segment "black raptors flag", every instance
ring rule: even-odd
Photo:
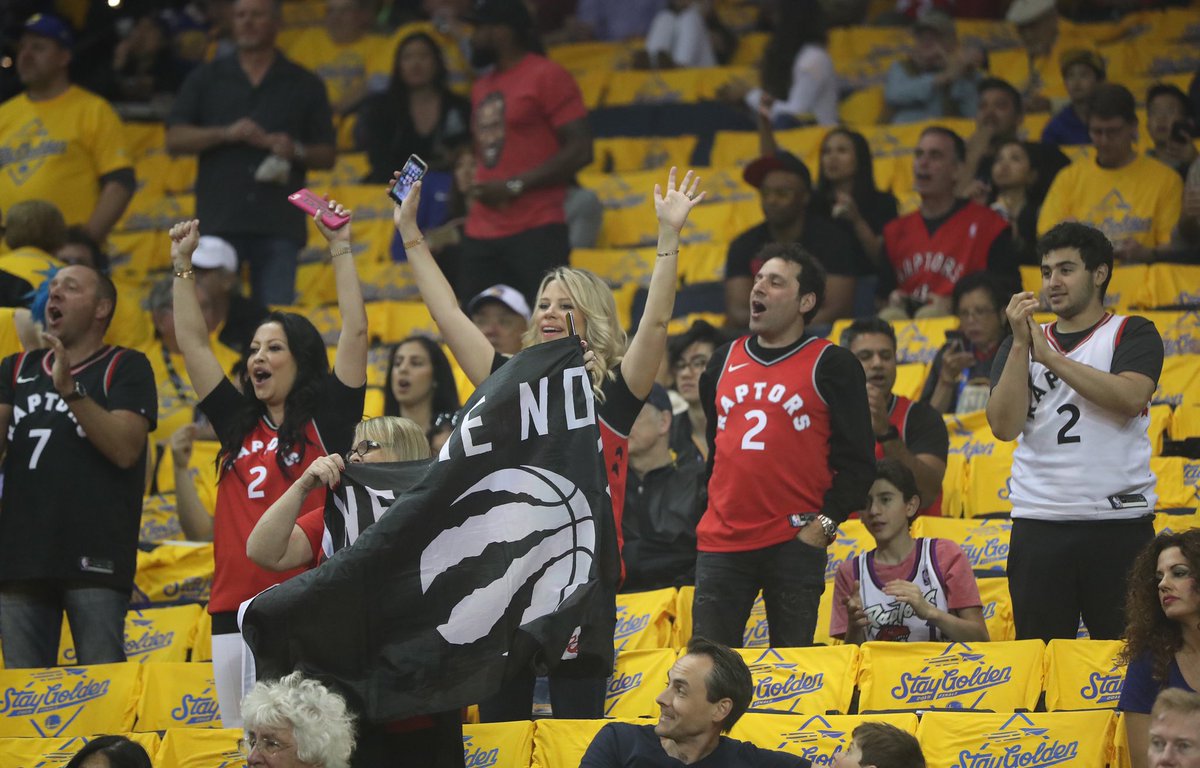
[[[263,593],[246,610],[243,633],[253,652],[260,678],[275,678],[296,669],[336,688],[362,716],[377,722],[458,708],[493,695],[512,672],[525,668],[537,652],[551,663],[572,652],[574,631],[585,628],[618,577],[619,564],[593,395],[577,339],[566,339],[526,349],[497,370],[470,398],[447,445],[415,487],[403,474],[361,464],[348,469],[337,493],[331,495],[325,519],[377,521],[319,567]]]

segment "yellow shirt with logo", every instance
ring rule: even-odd
[[[325,29],[315,26],[299,34],[286,46],[285,53],[290,59],[313,72],[325,83],[330,103],[336,109],[348,99],[359,100],[370,92],[382,91],[386,86],[391,70],[394,47],[388,38],[369,34],[350,44],[340,45],[333,41]]]
[[[23,93],[0,105],[0,208],[6,209],[23,200],[40,199],[52,202],[60,208],[68,224],[85,224],[94,209],[100,192],[99,178],[106,174],[132,166],[126,147],[121,121],[111,106],[99,96],[73,85],[60,95],[43,101],[32,101]]]
[[[1092,157],[1082,158],[1061,171],[1052,183],[1039,214],[1037,230],[1040,236],[1062,221],[1075,220],[1099,228],[1113,243],[1132,238],[1146,247],[1166,245],[1180,217],[1182,198],[1182,181],[1177,173],[1161,162],[1139,155],[1133,162],[1116,169],[1101,168]]]

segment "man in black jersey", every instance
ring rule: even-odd
[[[0,450],[5,450],[3,508],[0,512],[0,631],[6,668],[46,667],[56,665],[63,611],[68,617],[80,665],[124,661],[124,619],[133,582],[145,470],[147,435],[157,422],[157,402],[153,374],[147,359],[139,352],[103,344],[103,338],[117,304],[113,282],[89,266],[64,267],[52,278],[45,318],[47,348],[12,355],[0,362]]]

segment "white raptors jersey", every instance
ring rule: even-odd
[[[1137,518],[1152,513],[1156,502],[1155,478],[1149,467],[1150,452],[1148,409],[1128,420],[1083,398],[1042,364],[1030,361],[1031,406],[1014,455],[1010,483],[1011,517],[1061,521]],[[1108,314],[1070,353],[1062,352],[1048,324],[1041,329],[1052,348],[1071,359],[1104,372],[1110,372],[1114,352],[1128,317]]]
[[[866,613],[871,620],[870,626],[865,628],[865,641],[925,642],[944,639],[935,624],[918,618],[912,607],[886,594],[883,590],[885,585],[877,576],[874,565],[874,550],[855,558],[855,569],[859,587],[859,595]],[[918,538],[916,542],[917,553],[912,574],[906,579],[919,587],[926,601],[945,612],[949,611],[945,587],[934,553],[934,539]]]

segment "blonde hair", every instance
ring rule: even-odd
[[[1151,717],[1156,718],[1161,715],[1168,712],[1184,715],[1193,715],[1200,714],[1200,694],[1176,688],[1166,688],[1158,694],[1151,710]]]
[[[52,255],[66,242],[67,228],[62,212],[53,204],[42,200],[25,200],[12,205],[7,212],[7,220],[4,232],[5,242],[13,249],[32,246]]]
[[[590,271],[567,267],[558,267],[548,273],[543,279],[537,292],[535,311],[548,284],[553,281],[558,282],[571,299],[578,311],[582,312],[587,321],[584,336],[590,350],[596,353],[596,370],[592,374],[593,389],[598,400],[603,403],[602,382],[615,379],[615,370],[623,358],[627,343],[627,335],[619,323],[612,291],[603,280]],[[523,344],[526,348],[537,342],[537,327],[531,322],[523,337]]]
[[[393,461],[409,461],[429,458],[431,454],[429,444],[421,428],[412,420],[404,417],[390,416],[381,416],[361,422],[357,425],[355,432],[355,441],[372,440],[380,444],[381,448],[389,454]]]

